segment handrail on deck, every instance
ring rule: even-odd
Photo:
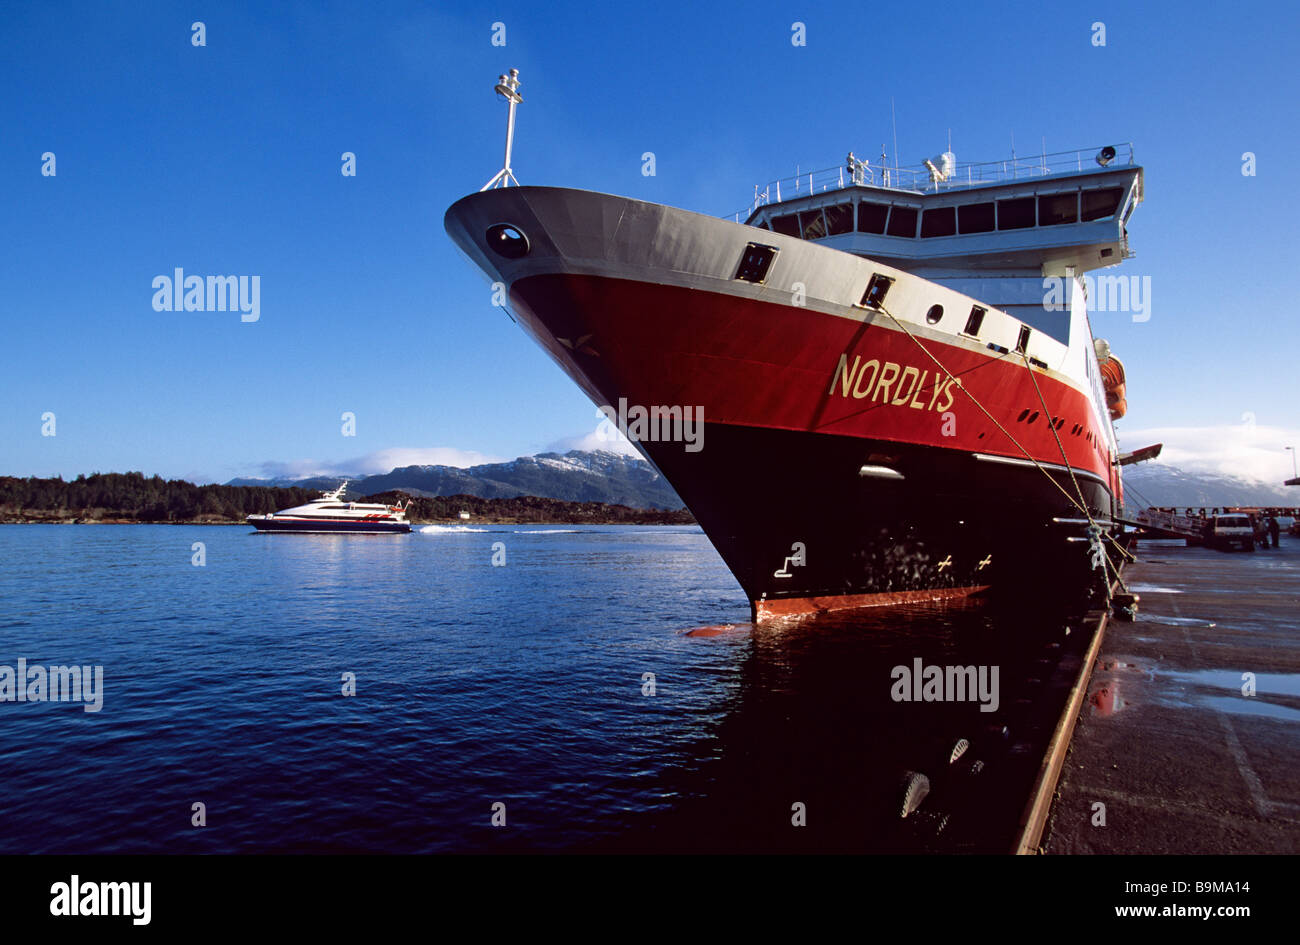
[[[1098,156],[1105,147],[1115,148],[1115,157],[1102,167],[1131,165],[1135,164],[1133,143],[1044,153],[1030,157],[1013,156],[1005,160],[969,163],[957,166],[947,179],[938,179],[933,171],[924,164],[899,167],[872,165],[867,161],[855,161],[852,167],[847,163],[769,182],[762,190],[755,186],[754,198],[749,207],[729,215],[739,222],[742,215],[747,218],[759,207],[795,197],[832,191],[858,185],[876,186],[908,193],[933,193],[1013,180],[1029,179],[1083,170],[1098,162]]]

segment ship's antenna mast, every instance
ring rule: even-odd
[[[511,161],[516,108],[523,98],[518,92],[519,82],[519,70],[511,68],[508,74],[501,74],[494,91],[508,102],[508,117],[503,168],[486,184],[481,188],[480,192],[493,188],[519,184],[511,169]]]
[[[893,154],[895,171],[897,171],[899,158],[898,151],[896,123],[896,117],[894,103],[894,99],[891,95],[891,122],[893,133],[893,142],[894,150]]]

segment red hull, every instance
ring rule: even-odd
[[[823,433],[1023,459],[1026,455],[949,379],[953,375],[1037,461],[1055,464],[1067,463],[1113,486],[1107,451],[1093,424],[1086,397],[1079,390],[1040,371],[1032,377],[1021,358],[927,340],[923,344],[950,373],[942,373],[917,343],[877,313],[871,323],[718,293],[594,276],[558,274],[526,277],[513,285],[510,299],[542,344],[599,403],[614,404],[622,396],[631,404],[701,406],[707,421],[780,430]],[[899,365],[899,378],[884,386],[887,364]],[[1049,422],[1052,417],[1064,420],[1054,438]]]

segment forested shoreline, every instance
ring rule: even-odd
[[[33,478],[0,477],[0,523],[153,524],[244,524],[247,515],[273,512],[308,502],[319,495],[318,491],[287,487],[205,485],[130,472],[82,475],[73,480]],[[411,497],[399,492],[384,492],[357,500],[391,503],[410,500],[408,519],[415,524],[459,521],[459,512],[468,511],[474,520],[487,523],[628,524],[694,524],[694,519],[687,510],[664,511],[592,502],[573,502],[533,496],[491,500],[467,495],[440,497]]]

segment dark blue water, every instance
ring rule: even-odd
[[[876,848],[879,816],[906,756],[956,732],[979,739],[1016,712],[1015,667],[1038,659],[980,607],[930,606],[771,630],[750,628],[743,594],[698,528],[496,526],[395,536],[254,535],[241,527],[125,526],[0,526],[0,664],[99,664],[104,672],[103,709],[95,714],[69,703],[0,703],[0,852],[396,852],[562,850]],[[1003,661],[1003,710],[993,718],[965,705],[901,705],[890,700],[889,667],[920,655],[943,663]],[[790,825],[795,801],[808,807],[806,830]],[[341,695],[343,673],[356,674],[356,696]],[[492,566],[493,542],[505,543],[506,566]],[[195,802],[206,805],[206,827],[190,824]],[[206,544],[206,566],[191,564],[195,541]],[[727,623],[738,629],[691,634],[682,631]],[[505,804],[505,827],[490,823],[496,803]],[[642,694],[644,673],[655,673],[655,695]]]

